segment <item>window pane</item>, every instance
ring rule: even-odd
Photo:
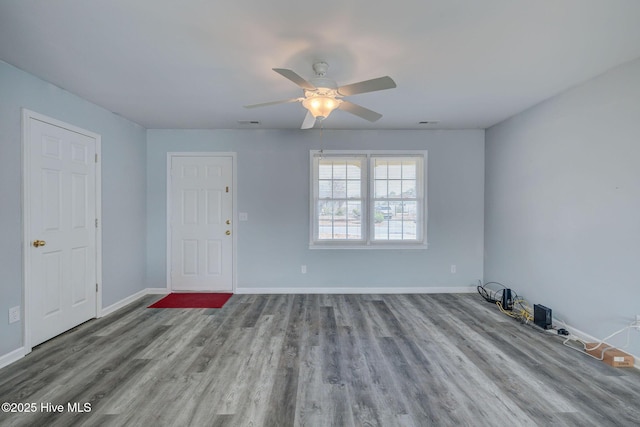
[[[331,179],[332,177],[332,162],[327,160],[320,160],[319,163],[319,170],[318,168],[319,179]]]
[[[361,222],[362,206],[362,202],[361,200],[359,201],[349,201],[347,202],[348,208],[348,216],[349,220],[359,224]]]
[[[373,240],[388,240],[388,231],[389,221],[392,217],[392,210],[390,207],[388,202],[375,202],[374,211],[374,233]]]
[[[331,198],[332,196],[332,181],[328,180],[320,180],[319,183],[319,193],[318,197],[321,199]]]
[[[388,197],[391,198],[400,198],[402,195],[402,184],[401,180],[389,180],[388,183]]]
[[[361,201],[347,201],[347,239],[358,239],[358,240],[362,238],[362,225],[361,221],[362,203]]]
[[[376,180],[377,179],[386,179],[387,177],[387,162],[382,160],[376,159],[375,162],[374,172]]]
[[[388,237],[389,235],[389,240],[402,240],[402,235],[403,221],[401,220],[391,220],[393,221],[389,221],[389,230]]]
[[[405,198],[416,198],[417,195],[416,190],[416,181],[414,180],[403,180],[402,183],[402,197]]]
[[[335,199],[345,199],[346,197],[346,181],[342,180],[334,180],[333,183],[333,193],[332,197]]]
[[[413,201],[407,201],[402,204],[402,214],[404,219],[406,220],[415,222],[418,219],[417,214],[417,202]]]
[[[405,179],[416,179],[416,161],[403,161],[402,164],[402,178]]]
[[[391,162],[390,160],[388,168],[388,178],[391,179],[401,179],[402,177],[402,171],[401,162],[397,161],[396,161]]]
[[[387,182],[386,180],[375,180],[375,198],[386,198],[388,193]]]
[[[346,179],[346,168],[347,162],[345,161],[334,161],[333,172],[333,179]]]
[[[318,226],[318,239],[321,240],[331,239],[333,235],[333,226],[332,228],[333,217],[332,213],[333,209],[333,202],[329,201],[319,201],[317,210]]]
[[[349,180],[351,181],[347,181],[347,198],[351,199],[354,198],[360,198],[361,196],[361,181]]]
[[[346,221],[346,201],[340,201],[338,202],[334,202],[334,208],[333,212],[334,218],[334,223],[337,221],[342,221],[342,222]]]
[[[350,161],[348,162],[347,163],[347,179],[355,179],[360,180],[362,176],[361,174],[361,170],[360,161]]]
[[[389,206],[389,202],[382,202],[376,201],[374,209],[374,219],[378,222],[383,220],[387,220],[393,217],[393,209]]]

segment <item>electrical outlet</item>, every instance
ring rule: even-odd
[[[457,271],[457,266],[454,264],[453,263],[450,267],[450,270],[451,274],[455,274]]]
[[[301,272],[302,274],[306,274],[307,272],[307,266],[305,265],[301,265]]]
[[[9,309],[9,324],[14,323],[20,321],[20,306],[16,306]]]

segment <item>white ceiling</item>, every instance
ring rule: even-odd
[[[312,64],[320,59],[329,63],[329,75],[341,85],[386,75],[393,77],[398,88],[352,96],[347,99],[384,115],[373,124],[343,111],[336,111],[323,123],[327,129],[423,129],[418,121],[437,120],[441,123],[425,128],[487,128],[539,102],[622,63],[640,57],[640,0],[398,0],[382,2],[367,0],[214,0],[0,0],[0,59],[149,128],[247,128],[237,120],[260,120],[260,128],[299,128],[306,112],[298,102],[248,110],[243,105],[302,96],[301,89],[270,69],[288,67],[309,80],[313,75]]]

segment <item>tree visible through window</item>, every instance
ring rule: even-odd
[[[427,152],[389,153],[377,152],[347,153],[335,151],[321,153],[312,151],[312,245],[365,246],[388,243],[416,245],[424,243],[425,217],[424,164]]]

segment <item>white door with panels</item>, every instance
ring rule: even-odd
[[[170,288],[175,291],[229,292],[233,291],[233,238],[232,234],[233,196],[232,188],[233,172],[233,156],[193,156],[171,155],[169,187],[169,245]]]
[[[25,310],[27,321],[26,333],[29,346],[34,346],[97,316],[97,192],[96,188],[97,136],[83,133],[41,120],[28,113],[25,117],[25,168],[25,204],[28,208],[25,213],[25,236],[27,240],[25,251]]]

